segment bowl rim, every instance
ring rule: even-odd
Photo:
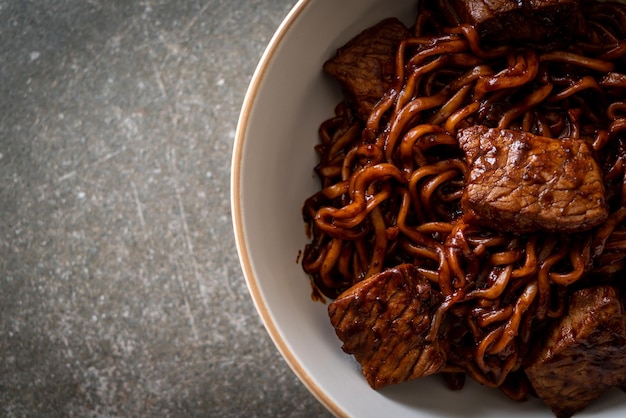
[[[245,281],[256,309],[262,320],[264,326],[274,344],[291,369],[314,397],[334,415],[340,417],[347,417],[346,412],[342,410],[308,374],[298,361],[272,320],[269,310],[259,288],[246,243],[241,204],[241,165],[250,116],[256,101],[257,94],[263,82],[265,75],[273,60],[282,41],[301,14],[311,4],[313,0],[298,0],[281,22],[267,45],[257,65],[247,89],[238,119],[231,161],[231,173],[230,194],[232,218],[235,242]]]

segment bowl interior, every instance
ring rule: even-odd
[[[317,131],[320,123],[331,115],[340,97],[336,84],[322,74],[321,65],[340,46],[360,31],[386,17],[397,16],[410,25],[415,16],[416,2],[403,0],[314,0],[299,2],[280,27],[262,58],[245,100],[237,133],[232,166],[232,202],[234,226],[241,263],[253,300],[273,341],[294,371],[320,401],[338,416],[491,417],[554,416],[537,399],[518,404],[511,401],[498,391],[469,382],[461,392],[448,391],[438,377],[427,378],[378,391],[371,390],[354,360],[343,353],[327,317],[325,304],[312,301],[309,281],[298,262],[299,253],[307,242],[301,211],[303,201],[319,187],[313,171],[317,158],[313,148],[318,140]],[[623,394],[613,393],[577,416],[601,412],[602,416],[625,416],[626,406],[622,400]]]

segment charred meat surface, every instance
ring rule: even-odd
[[[395,78],[395,52],[400,42],[410,36],[410,32],[402,22],[395,18],[388,18],[362,32],[337,51],[336,55],[324,64],[324,70],[339,82],[347,98],[361,120],[366,120],[373,108],[383,96],[393,85]]]
[[[436,373],[446,364],[446,339],[437,338],[427,342],[426,337],[430,330],[433,313],[441,303],[440,295],[432,289],[429,282],[420,276],[416,268],[411,265],[404,264],[373,276],[357,284],[345,292],[329,305],[328,312],[337,335],[343,343],[343,351],[354,356],[361,365],[363,373],[371,387],[378,389],[388,385],[401,382]]]
[[[482,39],[500,42],[517,41],[526,41],[540,46],[548,44],[553,45],[566,43],[576,29],[579,9],[579,0],[438,0],[440,7],[444,12],[450,24],[470,24],[476,27]]]
[[[570,138],[555,139],[538,136],[525,132],[477,126],[460,130],[458,140],[470,166],[470,174],[462,200],[463,210],[472,215],[477,223],[511,232],[524,233],[540,230],[570,232],[587,230],[606,220],[608,215],[602,172],[593,157],[591,149],[584,141]]]
[[[576,291],[571,296],[568,314],[560,320],[548,334],[547,339],[541,343],[536,355],[525,369],[527,375],[536,393],[553,411],[557,418],[568,418],[585,407],[613,387],[623,387],[626,382],[626,324],[624,314],[624,308],[616,289],[610,286],[599,286]]]

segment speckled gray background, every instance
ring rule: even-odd
[[[0,0],[0,416],[247,416],[288,417],[328,415],[285,364],[268,337],[248,295],[235,250],[229,202],[229,169],[236,122],[248,82],[268,40],[296,0]]]

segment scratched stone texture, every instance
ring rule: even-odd
[[[237,118],[249,80],[268,40],[296,0],[22,0],[0,1],[0,333],[0,416],[14,417],[29,416],[222,416],[323,416],[328,414],[285,365],[266,333],[248,295],[235,250],[229,206],[229,169]]]

